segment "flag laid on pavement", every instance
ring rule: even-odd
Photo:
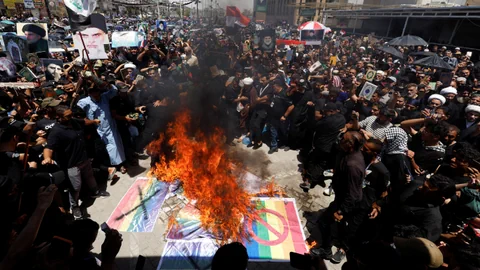
[[[132,185],[114,210],[107,222],[110,228],[125,232],[152,232],[157,220],[159,212],[164,202],[169,189],[167,184],[154,178],[138,178]]]

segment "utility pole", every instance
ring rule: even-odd
[[[199,21],[199,0],[197,0],[196,3],[196,13],[197,21]]]

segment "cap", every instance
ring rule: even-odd
[[[128,92],[130,88],[126,85],[122,85],[122,86],[118,88],[118,91],[121,93],[128,93]]]
[[[467,79],[464,77],[458,77],[457,80],[457,82],[466,82]]]
[[[397,79],[395,77],[391,76],[390,75],[387,79],[395,83],[397,82]]]
[[[359,49],[364,50],[366,50],[364,46],[360,46],[362,47],[359,47]]]
[[[377,70],[376,74],[378,75],[382,75],[382,76],[386,74],[382,71],[381,70]]]
[[[374,68],[374,65],[370,63],[366,65],[368,66],[366,67]]]
[[[447,47],[446,46],[442,46],[442,49],[447,49]]]
[[[22,30],[24,33],[27,32],[32,32],[42,37],[42,38],[46,36],[46,30],[40,26],[33,24],[27,24],[23,26]]]
[[[413,238],[409,239],[397,237],[394,237],[394,243],[397,250],[400,254],[403,260],[410,263],[419,264],[432,268],[436,268],[440,267],[443,263],[443,256],[441,252],[435,244],[429,240],[424,238]]]
[[[456,47],[455,50],[460,50],[460,48],[458,47]]]
[[[324,110],[327,111],[332,111],[337,110],[337,107],[335,103],[331,102],[330,102],[326,104]]]
[[[95,69],[100,68],[104,65],[103,64],[101,60],[97,60],[94,65],[94,67]]]
[[[44,98],[41,104],[42,109],[43,108],[50,107],[54,107],[58,106],[61,102],[61,100],[57,100],[51,97]]]

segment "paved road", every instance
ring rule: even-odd
[[[233,154],[242,159],[250,172],[266,180],[274,177],[277,184],[285,189],[289,197],[295,198],[302,224],[306,227],[307,222],[304,216],[304,212],[313,212],[326,208],[332,199],[323,195],[323,188],[318,187],[305,194],[298,186],[301,181],[301,176],[298,170],[297,151],[280,151],[271,155],[267,155],[268,149],[265,145],[259,150],[248,149],[243,145],[239,144],[235,147],[231,147]],[[166,241],[165,236],[168,212],[185,203],[176,197],[172,197],[165,202],[153,232],[149,233],[123,233],[123,245],[117,257],[117,265],[120,270],[134,269],[139,255],[146,257],[145,270],[156,269]],[[128,174],[124,175],[119,174],[120,180],[113,186],[109,185],[108,190],[112,195],[108,198],[100,198],[89,210],[92,219],[100,224],[107,220],[118,203],[136,178],[140,176],[145,176],[150,164],[150,159],[140,161],[140,167],[130,170]],[[269,263],[263,264],[251,263],[247,269],[293,269],[287,264],[279,264]],[[100,232],[94,246],[94,252],[99,253],[104,239],[104,234]],[[341,269],[341,265],[334,265],[327,261],[328,269]],[[305,227],[305,236],[309,235]]]

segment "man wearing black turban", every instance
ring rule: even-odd
[[[29,48],[29,52],[31,53],[44,52],[48,52],[48,41],[45,39],[46,35],[46,30],[40,26],[33,24],[27,24],[23,26],[22,30],[24,33],[26,37]]]

